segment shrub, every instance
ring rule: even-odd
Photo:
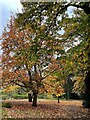
[[[11,108],[13,106],[8,102],[2,102],[2,107]]]
[[[22,95],[22,99],[28,99],[28,95]]]
[[[38,94],[38,98],[41,99],[47,99],[47,96],[43,94]]]
[[[6,100],[7,99],[7,95],[0,95],[2,96],[2,100]]]
[[[14,94],[13,97],[15,99],[27,99],[29,97],[26,95],[22,95]]]

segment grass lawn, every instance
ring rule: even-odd
[[[57,100],[47,100],[41,99],[43,100],[38,100],[38,106],[34,108],[35,107],[32,107],[31,103],[30,103],[26,100],[6,100],[3,102],[11,102],[9,103],[13,106],[11,108],[7,108],[3,107],[2,109],[3,109],[2,113],[3,113],[3,120],[4,120],[4,118],[21,118],[25,119],[32,118],[39,118],[37,119],[44,118],[56,118],[58,119],[63,118],[61,119],[65,118],[66,120],[69,119],[69,120],[75,118],[77,118],[77,120],[80,118],[82,119],[80,120],[87,120],[87,119],[89,120],[90,116],[90,109],[83,108],[82,103],[82,101],[78,101],[72,100],[71,101],[61,100],[60,103],[57,103]]]

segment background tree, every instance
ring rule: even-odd
[[[88,20],[89,20],[89,15],[86,15],[83,11],[79,10],[76,10],[75,13],[75,17],[74,15],[73,20],[71,17],[71,21],[70,23],[70,18],[66,17],[66,18],[62,20],[66,20],[66,24],[63,24],[64,26],[62,27],[66,28],[64,30],[66,31],[63,37],[65,37],[65,38],[68,44],[69,39],[70,40],[72,40],[73,43],[73,44],[72,44],[74,48],[74,43],[73,41],[75,41],[76,40],[78,44],[78,40],[79,42],[79,43],[78,47],[75,47],[79,49],[80,50],[76,50],[74,51],[78,51],[78,55],[76,55],[80,58],[77,60],[75,59],[78,58],[74,56],[75,58],[74,60],[78,62],[79,63],[76,63],[77,68],[79,68],[76,70],[80,70],[78,72],[79,74],[83,74],[82,75],[85,80],[85,84],[84,85],[86,86],[85,95],[86,93],[85,97],[86,96],[84,99],[86,99],[85,101],[85,106],[89,107],[89,99],[90,101],[89,97],[87,97],[88,96],[90,96],[89,93],[90,90],[88,89],[87,88],[86,82],[87,80],[89,85],[89,81],[86,79],[85,78],[85,73],[87,74],[86,77],[87,79],[87,75],[89,78],[89,75],[87,71],[89,71],[89,51],[87,50],[87,46],[89,50],[89,32],[90,32]],[[63,22],[65,23],[65,21]],[[69,47],[71,47],[70,45]],[[87,55],[88,53],[88,57]],[[75,52],[74,53],[75,55]],[[86,92],[87,91],[89,92]],[[88,101],[87,99],[88,98]]]

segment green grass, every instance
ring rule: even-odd
[[[28,99],[28,95],[26,93],[25,95],[13,94],[12,98],[13,97],[15,99]]]
[[[2,100],[6,100],[8,97],[8,95],[4,94],[0,95],[2,96]]]
[[[16,99],[28,99],[28,95],[26,94],[22,95],[16,94],[12,94],[12,96],[10,96],[7,94],[1,94],[1,99],[4,100],[11,98]]]

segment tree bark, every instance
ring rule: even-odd
[[[88,38],[89,38],[87,42],[88,42],[87,50],[88,60],[88,66],[87,70],[88,70],[85,80],[85,95],[83,103],[84,107],[89,108],[90,108],[90,2],[89,2],[85,3],[85,4],[82,9],[84,10],[84,11],[88,16],[88,29],[89,27],[88,32],[88,36],[89,34]]]
[[[28,94],[28,101],[31,102],[32,102],[32,96],[29,92]]]
[[[37,107],[37,95],[38,93],[39,92],[35,91],[33,93],[33,101],[32,105],[33,107]]]
[[[86,84],[85,88],[86,86],[85,90],[85,94],[84,101],[83,103],[84,107],[89,108],[90,108],[90,70],[89,70],[86,76],[85,81],[85,86]]]

